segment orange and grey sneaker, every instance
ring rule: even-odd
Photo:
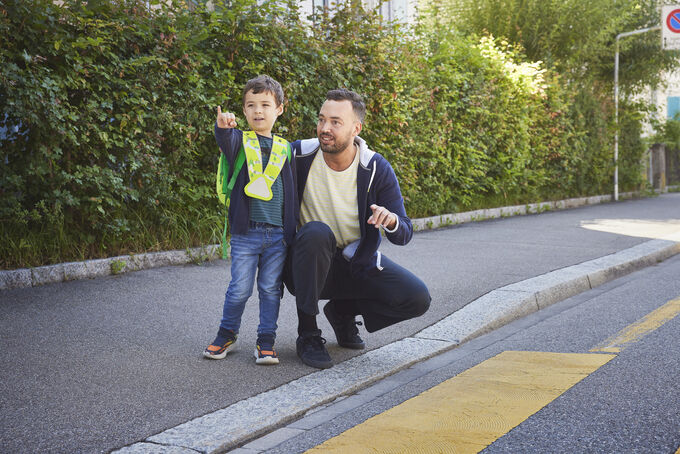
[[[225,358],[228,352],[236,350],[237,346],[236,342],[237,336],[234,331],[220,327],[216,338],[203,352],[204,357],[212,359],[221,359]]]
[[[270,334],[257,335],[258,337],[254,354],[256,360],[256,364],[263,365],[272,365],[279,364],[279,360],[274,348],[274,336]]]

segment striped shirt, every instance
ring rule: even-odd
[[[269,223],[276,226],[283,226],[283,186],[282,179],[279,174],[276,179],[271,188],[273,195],[271,200],[267,201],[254,198],[249,198],[250,202],[250,221]],[[268,162],[273,144],[273,139],[258,135],[262,158],[262,166],[264,170]]]
[[[311,221],[320,221],[328,225],[334,233],[338,247],[343,248],[350,243],[359,239],[361,235],[358,214],[357,181],[357,174],[359,162],[359,151],[357,150],[354,160],[348,168],[342,171],[335,171],[327,165],[321,151],[317,152],[309,172],[302,200],[300,211],[301,226]]]

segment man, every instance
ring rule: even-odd
[[[431,299],[426,285],[413,274],[390,260],[378,251],[383,228],[388,240],[395,244],[406,245],[413,235],[412,224],[406,214],[398,182],[391,166],[382,156],[370,150],[359,136],[365,114],[365,104],[358,94],[345,89],[329,91],[319,114],[316,139],[297,141],[292,144],[296,159],[298,195],[300,202],[300,225],[288,256],[285,281],[290,292],[296,296],[298,320],[297,354],[305,364],[318,368],[330,368],[333,363],[324,345],[325,341],[316,323],[319,299],[330,299],[323,310],[334,330],[338,344],[345,348],[362,349],[366,346],[358,333],[356,316],[361,315],[368,332],[373,332],[401,321],[422,315],[429,307]]]

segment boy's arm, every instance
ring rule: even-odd
[[[241,147],[242,137],[241,131],[235,128],[237,124],[234,114],[229,112],[223,113],[221,110],[221,106],[217,106],[217,117],[214,130],[215,130],[215,138],[220,149],[225,155],[230,163],[233,163],[237,154]]]

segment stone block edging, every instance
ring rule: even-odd
[[[220,245],[209,245],[185,250],[177,250],[126,255],[108,258],[66,263],[30,268],[0,271],[0,290],[30,287],[47,284],[80,279],[101,277],[156,267],[201,262],[219,257],[221,252]]]
[[[600,195],[594,196],[568,199],[557,201],[533,203],[529,204],[487,209],[483,209],[466,212],[440,215],[412,220],[414,230],[419,231],[444,227],[464,223],[521,215],[536,214],[547,211],[567,209],[610,202],[614,199],[612,195]],[[618,195],[623,199],[631,198],[639,193],[629,192]]]
[[[214,244],[190,249],[136,254],[77,262],[71,262],[32,268],[26,268],[11,270],[0,270],[0,291],[15,288],[22,288],[79,279],[93,278],[163,266],[202,262],[220,257],[220,244]],[[539,213],[547,211],[565,209],[609,202],[613,199],[612,194],[595,196],[488,209],[477,210],[466,212],[441,215],[411,220],[415,231],[419,231],[444,227],[451,225],[497,218]],[[633,198],[638,193],[630,192],[620,194],[621,198]]]
[[[156,454],[158,448],[184,450],[212,454],[224,452],[298,418],[326,403],[351,394],[412,365],[452,349],[475,338],[555,303],[632,272],[660,262],[680,253],[680,243],[664,240],[651,240],[634,247],[612,254],[550,272],[499,288],[481,296],[442,320],[410,336],[367,352],[324,370],[318,370],[288,383],[237,402],[224,408],[196,418],[115,451],[116,454]]]

